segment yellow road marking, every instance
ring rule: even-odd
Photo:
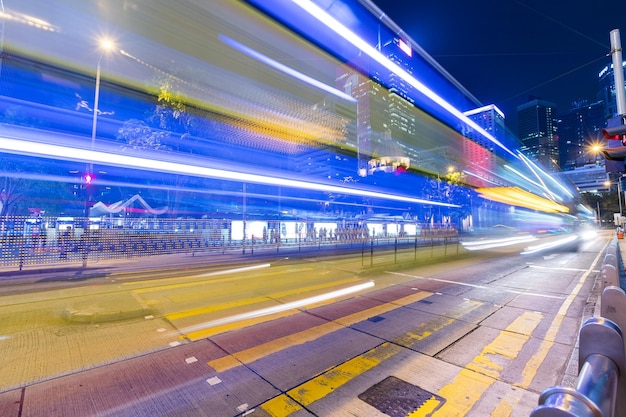
[[[300,288],[297,289],[270,294],[266,296],[251,298],[218,305],[201,307],[182,311],[165,315],[168,320],[172,321],[193,316],[201,315],[243,306],[280,298],[312,291],[357,282],[361,280],[357,278],[352,278],[339,281],[331,282],[319,285]]]
[[[524,390],[519,389],[517,390],[509,390],[495,408],[489,417],[509,417],[512,413],[516,406],[521,400],[523,396]]]
[[[359,356],[341,364],[333,368],[321,375],[287,392],[289,396],[302,405],[306,406],[324,397],[357,376],[373,368],[385,360],[400,352],[403,348],[398,345],[386,342],[360,356]]]
[[[459,318],[470,311],[483,305],[483,303],[466,300],[462,304],[443,315],[447,316],[442,320],[440,316],[435,316],[430,322],[421,324],[415,330],[391,342],[386,342],[360,356],[356,357],[333,368],[313,379],[291,390],[287,394],[301,405],[306,406],[323,398],[349,381],[366,372],[405,349],[405,346],[410,344],[412,340],[422,340],[434,332],[426,330],[429,323],[439,329],[453,322],[455,318]],[[435,410],[440,405],[434,397],[425,403],[426,409]],[[407,302],[406,296],[395,304]],[[290,413],[270,415],[285,417]],[[264,404],[260,407],[269,413]],[[416,294],[410,297],[418,297],[422,294]]]
[[[441,406],[442,402],[438,399],[434,397],[431,397],[417,410],[410,416],[429,417],[437,408]]]
[[[563,303],[552,322],[549,329],[540,346],[527,363],[521,374],[523,378],[521,382],[514,385],[526,389],[530,386],[539,368],[547,356],[555,342],[558,331],[561,326],[569,308],[577,296],[588,277],[594,271],[592,267],[597,264],[601,256],[605,254],[605,250],[601,250],[598,254],[588,270],[583,273],[576,286]]]
[[[460,371],[454,381],[442,388],[437,394],[447,400],[442,406],[431,415],[434,417],[439,415],[449,417],[454,416],[463,417],[476,403],[487,389],[495,383],[503,367],[498,361],[502,363],[515,358],[529,339],[532,332],[541,321],[543,317],[540,313],[526,312],[515,320],[490,343],[484,347],[481,353],[474,358],[472,362]],[[423,416],[428,414],[419,414],[420,410],[409,415],[410,417]]]
[[[398,304],[403,305],[413,303],[432,295],[432,293],[426,292],[420,292],[402,298],[393,302],[393,304],[388,303],[361,311],[338,319],[334,322],[330,322],[290,335],[238,352],[232,354],[238,361],[232,361],[229,356],[207,362],[210,366],[218,372],[223,372],[235,366],[242,364],[250,363],[261,358],[292,346],[303,344],[307,342],[315,340],[325,335],[365,320],[371,317],[385,313],[398,308]]]
[[[198,340],[233,330],[237,330],[261,323],[286,317],[297,314],[299,310],[292,309],[254,318],[236,321],[231,323],[224,324],[193,331],[189,331],[185,336],[181,336],[181,339],[186,338],[192,341]]]
[[[485,303],[468,300],[464,300],[461,304],[442,315],[433,317],[431,320],[421,323],[412,331],[407,332],[406,334],[395,339],[394,342],[406,347],[412,347],[415,341],[419,341],[428,337],[432,334],[442,329],[464,315],[483,305]]]
[[[424,413],[421,408],[410,414],[406,417],[418,417],[435,416],[439,415],[447,417],[459,417],[464,416],[471,407],[478,401],[485,390],[496,381],[490,377],[467,369],[462,369],[452,383],[444,387],[437,393],[447,401],[438,409],[432,413]]]
[[[454,381],[441,389],[438,394],[447,401],[442,405],[435,397],[430,398],[420,408],[410,415],[411,417],[442,416],[464,416],[496,381],[504,366],[496,362],[509,361],[517,357],[544,316],[540,313],[526,312],[516,319],[474,358],[472,362],[460,371]],[[286,416],[301,409],[301,405],[306,406],[324,397],[352,379],[376,366],[401,351],[401,347],[388,342],[360,356],[352,359],[289,391],[288,396],[280,395],[259,406],[273,417]],[[574,292],[565,300],[553,322],[540,349],[527,364],[525,371],[530,369],[535,372],[555,340],[556,334],[568,309],[587,277],[587,273],[581,279]],[[521,397],[521,391],[507,394],[490,416],[495,417],[508,417]],[[434,333],[433,327],[428,328],[424,323],[414,330],[399,338],[396,343],[404,344],[412,340],[420,340]],[[438,316],[439,320],[434,320],[429,323],[439,330],[454,321],[450,318]],[[242,361],[256,360],[257,356],[251,352],[239,352]],[[521,384],[529,384],[535,374],[522,373],[526,376]],[[208,363],[228,369],[225,358],[220,365],[215,361]],[[323,333],[324,329],[317,329]],[[292,340],[291,343],[300,343]],[[292,401],[290,397],[298,402]]]
[[[273,398],[264,403],[261,407],[271,417],[280,417],[287,416],[298,411],[303,408],[295,401],[291,398],[284,394],[282,394]]]

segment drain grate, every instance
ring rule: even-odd
[[[438,396],[423,389],[393,376],[390,376],[376,384],[358,396],[362,400],[382,412],[392,417],[405,417],[419,408],[424,405],[427,401],[432,400],[439,404],[433,404],[433,411],[442,406],[445,401],[442,397]]]
[[[377,322],[384,320],[384,317],[380,316],[374,316],[367,319],[368,321],[376,323]]]

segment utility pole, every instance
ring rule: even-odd
[[[626,113],[626,94],[624,86],[624,79],[623,66],[621,42],[619,29],[615,29],[610,32],[611,52],[615,85],[617,109],[617,116],[624,116]]]

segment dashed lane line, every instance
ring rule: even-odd
[[[390,271],[386,271],[386,273],[405,277],[424,280],[451,284],[493,291],[496,292],[505,292],[545,298],[558,299],[564,299],[564,296],[557,296],[548,294],[529,292],[521,290],[515,290],[504,288],[495,288],[491,286],[480,285],[478,284],[473,284],[456,281],[441,279],[426,277],[395,272]]]

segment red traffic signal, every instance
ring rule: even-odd
[[[602,133],[605,139],[616,140],[622,140],[626,139],[626,125],[620,125],[613,127],[609,127],[602,129]]]
[[[602,129],[602,133],[605,139],[612,140],[620,140],[623,146],[626,146],[626,117],[622,116],[618,116],[607,120],[607,128]]]
[[[84,175],[84,181],[86,185],[91,185],[95,177],[93,174],[88,173]]]

